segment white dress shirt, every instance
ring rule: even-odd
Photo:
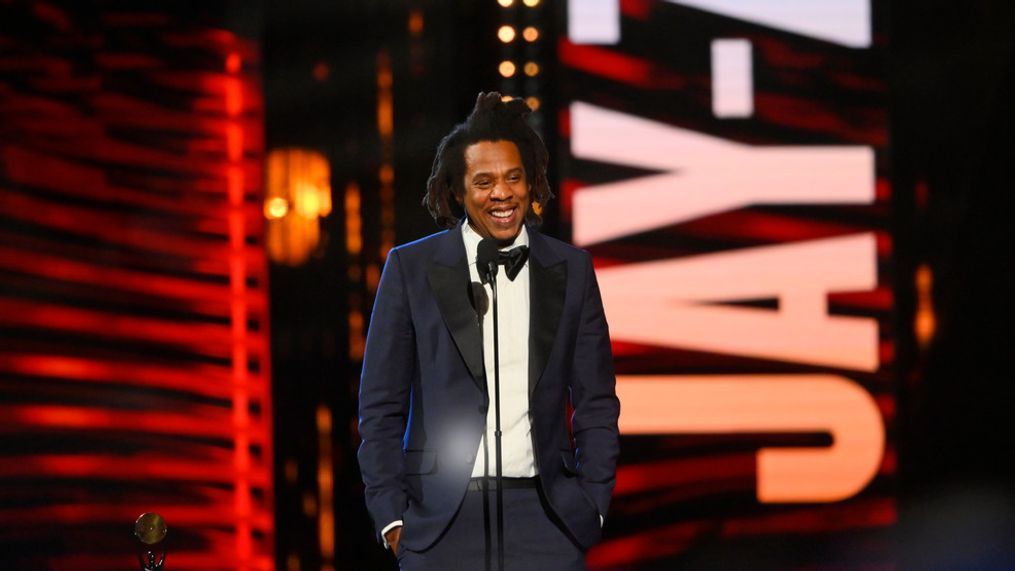
[[[529,265],[528,260],[513,280],[508,279],[504,266],[498,269],[497,280],[502,443],[502,475],[508,477],[531,477],[536,475],[529,414],[528,374],[529,366]],[[491,284],[484,284],[489,301],[487,312],[482,321],[484,362],[490,405],[487,412],[487,430],[478,447],[472,477],[495,476],[496,470],[495,409],[496,405],[492,292]],[[463,224],[462,233],[472,282],[480,283],[480,279],[476,263],[477,248],[482,238],[467,222]],[[512,244],[499,249],[506,250],[529,244],[527,229],[523,226]],[[489,469],[485,462],[489,456]],[[488,444],[488,449],[484,450],[484,444]]]

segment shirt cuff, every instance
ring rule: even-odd
[[[387,532],[397,527],[401,527],[403,524],[403,520],[395,520],[383,528],[381,532],[381,536],[383,543],[385,549],[389,549],[390,545],[385,536],[386,536]]]

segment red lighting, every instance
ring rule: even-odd
[[[226,70],[231,74],[236,74],[240,72],[242,68],[242,60],[241,56],[237,53],[232,53],[227,56],[226,61]]]
[[[141,511],[158,511],[175,535],[194,539],[171,555],[173,569],[213,568],[228,560],[237,569],[274,569],[271,395],[262,204],[263,123],[256,44],[229,31],[178,20],[175,11],[121,12],[96,7],[105,38],[145,36],[107,52],[104,44],[86,42],[80,13],[45,2],[11,16],[39,32],[24,46],[18,36],[4,36],[12,51],[0,79],[0,122],[19,136],[0,140],[0,204],[10,224],[0,224],[0,270],[11,277],[0,299],[0,376],[0,434],[34,447],[7,453],[0,465],[0,481],[25,500],[21,508],[0,512],[0,527],[18,528],[28,542],[49,542],[64,529],[75,528],[94,541],[32,553],[29,568],[111,569],[123,566],[123,554],[112,548]],[[30,385],[31,399],[18,396]],[[146,89],[121,88],[145,83]]]

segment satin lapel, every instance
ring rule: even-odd
[[[530,297],[529,383],[529,394],[531,398],[546,366],[557,332],[564,305],[567,276],[567,262],[553,255],[541,234],[530,229],[530,259],[529,263]]]
[[[470,275],[459,225],[446,234],[427,270],[428,280],[445,323],[456,345],[474,380],[482,391],[486,391],[485,375],[483,363],[482,335],[476,313],[469,301]]]

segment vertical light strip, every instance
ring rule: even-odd
[[[226,64],[228,76],[225,80],[225,108],[228,119],[226,129],[229,254],[229,279],[231,296],[232,364],[231,374],[233,387],[232,394],[234,440],[236,547],[236,569],[243,571],[250,569],[252,550],[250,471],[250,432],[247,333],[247,309],[245,238],[243,150],[244,134],[241,119],[243,104],[242,82],[238,75],[242,67],[241,55],[234,52],[227,57]]]
[[[344,195],[346,235],[346,246],[347,252],[350,257],[359,257],[362,251],[362,227],[361,204],[361,194],[359,186],[355,181],[351,181],[347,184]],[[351,279],[359,279],[358,274],[354,277],[350,276]],[[358,264],[350,267],[359,268]]]
[[[318,431],[318,489],[319,501],[318,520],[319,542],[321,557],[321,571],[334,571],[335,541],[334,486],[332,451],[332,414],[327,405],[322,403],[318,406],[316,414],[316,423]]]
[[[914,326],[917,342],[922,349],[926,349],[933,339],[936,328],[936,317],[933,304],[933,272],[928,264],[924,263],[918,266],[915,277],[915,281],[917,296],[917,305]]]
[[[393,78],[389,53],[382,51],[377,56],[377,123],[381,146],[381,165],[378,173],[380,186],[380,214],[381,222],[380,259],[385,259],[388,253],[394,246],[395,237],[394,178],[393,109],[393,101],[392,90]]]
[[[347,276],[350,284],[348,301],[349,305],[348,322],[349,356],[351,361],[357,362],[362,360],[365,342],[364,335],[364,314],[362,306],[362,298],[358,286],[363,275],[362,261],[361,257],[363,240],[362,232],[361,195],[360,186],[351,180],[346,187],[344,200],[346,223],[346,247],[349,261]]]
[[[748,117],[753,114],[753,98],[752,53],[751,42],[743,39],[715,39],[711,45],[712,71],[712,104],[714,116],[721,118],[739,118]]]

